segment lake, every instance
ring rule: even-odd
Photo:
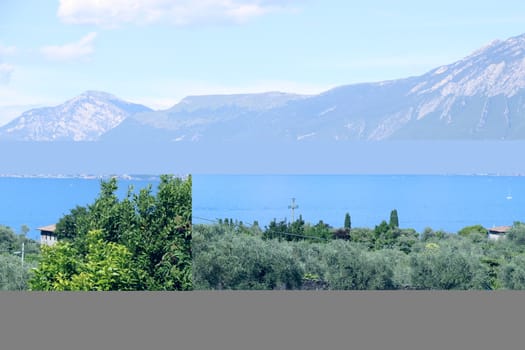
[[[249,224],[256,220],[262,228],[275,218],[291,220],[290,206],[294,197],[298,206],[294,214],[296,218],[301,214],[305,221],[314,224],[321,220],[335,227],[343,227],[345,212],[351,213],[352,227],[373,227],[383,220],[388,222],[391,209],[398,209],[400,228],[413,228],[420,232],[426,227],[454,232],[468,225],[480,224],[486,227],[510,225],[515,221],[525,220],[525,176],[415,175],[193,175],[193,223],[208,223],[219,218],[233,218]]]
[[[220,218],[233,218],[250,224],[256,219],[262,228],[275,218],[291,220],[291,199],[296,198],[295,218],[301,215],[306,222],[317,223],[320,219],[335,227],[343,226],[345,213],[350,212],[353,227],[373,227],[383,220],[388,221],[391,209],[398,209],[400,226],[404,228],[413,228],[420,232],[426,227],[454,232],[468,225],[481,224],[487,227],[503,225],[511,225],[514,221],[525,220],[525,176],[400,175],[197,175],[192,176],[193,184],[193,223],[208,223]],[[14,178],[2,177],[0,181],[0,224],[12,227],[17,233],[24,224],[31,228],[29,237],[38,238],[39,233],[35,228],[55,223],[77,205],[83,206],[92,203],[99,194],[101,180],[76,178],[59,179],[55,178]],[[137,190],[151,184],[154,190],[159,180],[145,179],[119,180],[118,197],[124,197],[130,184]]]
[[[18,234],[22,225],[27,225],[31,230],[28,234],[28,238],[39,239],[39,232],[37,228],[55,223],[77,205],[83,206],[93,203],[99,194],[101,179],[69,178],[32,178],[0,177],[0,225],[9,226]],[[117,193],[120,198],[124,198],[130,185],[134,186],[135,191],[145,187],[150,183],[155,190],[159,179],[145,179],[126,180],[118,179],[119,188]]]

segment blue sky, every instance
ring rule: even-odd
[[[422,74],[431,69],[460,59],[495,39],[503,39],[525,33],[525,3],[514,0],[501,0],[497,2],[459,1],[444,0],[437,2],[410,1],[278,0],[59,0],[2,0],[0,4],[0,126],[32,107],[58,104],[87,90],[106,91],[128,100],[145,104],[156,109],[168,108],[187,95],[279,91],[314,94],[339,85],[392,79]]]

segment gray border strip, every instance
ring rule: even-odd
[[[231,292],[195,291],[168,293],[144,292],[68,293],[1,293],[0,342],[3,349],[136,349],[385,349],[524,349],[525,292],[431,292],[427,291],[349,292],[292,292],[288,291],[250,292]]]

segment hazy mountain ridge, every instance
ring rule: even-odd
[[[110,142],[125,142],[135,140],[173,142],[254,141],[264,143],[279,141],[305,142],[310,141],[378,140],[445,139],[525,139],[525,34],[502,41],[497,40],[456,62],[436,68],[420,76],[388,81],[341,86],[319,94],[307,96],[274,92],[255,94],[189,96],[167,110],[153,111],[143,106],[130,104],[104,93],[86,93],[60,106],[27,111],[14,121],[0,129],[0,139],[34,140],[38,141],[61,140],[98,140]]]
[[[148,107],[123,101],[108,93],[93,91],[86,92],[58,106],[33,109],[26,112],[0,129],[0,138],[11,140],[40,141],[97,141],[101,135],[119,125],[125,119],[136,112],[151,111]]]
[[[217,128],[221,130],[226,129],[222,135],[215,135],[214,139],[221,139],[230,135],[242,125],[243,121],[267,111],[281,107],[291,101],[306,99],[308,96],[278,92],[268,92],[269,93],[221,95],[189,96],[167,110],[135,114],[126,120],[118,127],[105,134],[103,140],[124,141],[131,139],[147,137],[157,141],[161,140],[174,142],[181,141],[199,141],[204,134],[210,129]]]
[[[525,34],[502,41],[495,41],[457,62],[436,68],[420,76],[388,81],[341,86],[317,95],[286,100],[279,105],[264,109],[251,109],[225,102],[232,96],[198,97],[203,101],[212,98],[214,107],[201,105],[188,109],[183,101],[166,112],[149,113],[148,118],[141,119],[141,130],[151,134],[160,135],[166,141],[224,141],[235,140],[240,141],[255,140],[263,143],[281,140],[302,142],[312,140],[319,141],[417,139],[525,139]],[[105,137],[123,127],[125,122]],[[167,124],[158,124],[161,119]]]

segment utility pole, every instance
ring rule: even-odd
[[[24,267],[24,261],[25,247],[25,243],[23,240],[22,245],[21,256],[21,260],[22,270]]]
[[[299,206],[295,204],[295,198],[292,198],[292,204],[287,207],[290,209],[291,209],[291,224],[293,224],[294,220],[294,210],[298,208],[299,208]]]

